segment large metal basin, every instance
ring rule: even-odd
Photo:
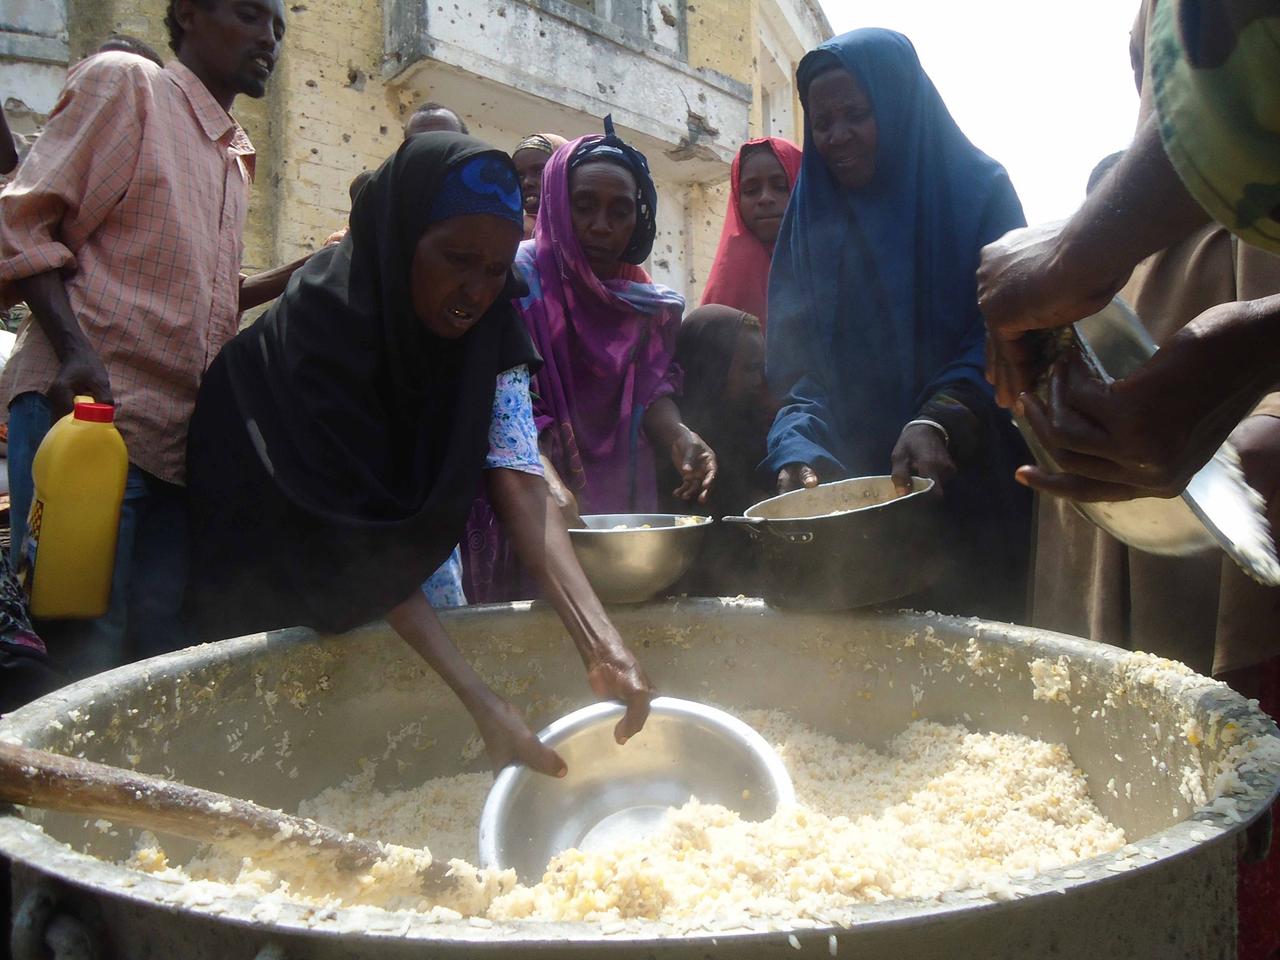
[[[1226,959],[1234,957],[1236,863],[1247,829],[1275,797],[1280,764],[1271,759],[1246,772],[1237,815],[1200,811],[1180,793],[1184,769],[1210,769],[1224,754],[1224,722],[1274,738],[1275,728],[1246,702],[1211,682],[1147,666],[1118,650],[1027,628],[906,613],[797,614],[774,611],[759,601],[690,600],[615,609],[615,621],[663,693],[727,705],[783,708],[836,737],[882,743],[918,716],[1064,741],[1086,774],[1100,811],[1128,832],[1133,848],[1018,882],[1026,896],[1003,903],[951,894],[940,901],[901,901],[863,907],[853,928],[795,930],[798,954],[784,932],[679,936],[621,934],[606,938],[593,926],[431,923],[423,915],[338,912],[319,916],[305,906],[261,907],[243,899],[177,904],[172,886],[89,855],[123,857],[134,839],[125,829],[115,837],[76,817],[46,815],[43,832],[16,815],[0,816],[0,851],[14,859],[14,902],[29,917],[73,916],[95,925],[106,956],[139,960],[180,956],[187,960],[475,957],[826,957],[834,935],[839,956],[950,960],[1042,957]],[[358,770],[362,758],[379,760],[379,776],[389,788],[464,768],[460,755],[474,728],[453,697],[384,626],[372,626],[341,637],[319,638],[301,629],[238,639],[193,649],[93,678],[23,709],[0,724],[0,737],[157,773],[287,809]],[[579,661],[556,618],[543,608],[516,605],[463,610],[445,619],[460,647],[500,691],[526,709],[535,728],[591,699]],[[1070,703],[1034,698],[1030,663],[1063,656],[1071,671]]]

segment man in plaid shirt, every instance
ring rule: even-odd
[[[44,132],[0,198],[0,306],[24,299],[32,310],[0,379],[0,394],[9,416],[9,460],[15,557],[20,547],[32,494],[31,462],[50,422],[68,411],[74,394],[116,404],[116,421],[129,451],[130,464],[109,614],[88,624],[41,625],[52,654],[72,676],[82,676],[184,645],[179,615],[186,577],[186,504],[183,484],[187,427],[203,371],[236,331],[240,312],[279,293],[290,269],[279,270],[264,283],[241,277],[242,233],[254,169],[254,147],[229,112],[237,95],[263,97],[285,30],[282,0],[170,0],[166,20],[176,59],[163,68],[128,52],[102,52],[73,67]]]

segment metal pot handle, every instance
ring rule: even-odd
[[[763,530],[780,539],[795,544],[799,544],[812,542],[814,538],[812,531],[797,530],[790,528],[783,530],[778,529],[776,524],[768,524],[765,518],[740,516],[727,516],[721,519],[723,523],[744,525],[747,533],[751,536],[753,540],[760,541]]]
[[[722,523],[733,525],[740,525],[753,541],[759,541],[761,538],[761,531],[766,521],[762,518],[755,518],[743,516],[726,516],[720,519]]]

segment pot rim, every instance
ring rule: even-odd
[[[583,514],[581,519],[606,517],[642,519],[657,521],[664,521],[662,525],[649,527],[628,527],[624,529],[578,526],[567,528],[570,535],[628,534],[637,534],[658,533],[702,528],[716,522],[714,517],[704,514],[644,513],[609,513],[607,514]],[[678,524],[673,521],[685,518],[693,518],[698,522]]]
[[[836,518],[875,510],[906,502],[932,492],[936,481],[914,475],[911,477],[913,490],[905,495],[898,495],[890,499],[858,507],[812,515],[789,517],[762,517],[752,513],[762,507],[788,498],[809,493],[815,490],[835,488],[844,485],[858,484],[876,480],[892,481],[891,475],[871,475],[873,476],[852,477],[820,484],[816,487],[790,491],[766,499],[755,504],[743,511],[743,517],[752,524],[771,523],[809,522]]]

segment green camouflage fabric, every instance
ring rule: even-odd
[[[1214,219],[1248,243],[1280,254],[1280,0],[1172,0],[1157,4],[1147,49],[1162,140],[1168,157],[1191,194]]]

